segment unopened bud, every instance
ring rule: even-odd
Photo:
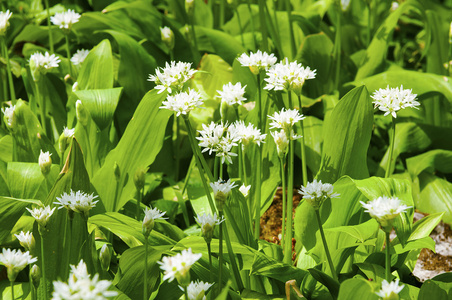
[[[166,26],[162,28],[160,28],[161,36],[162,40],[168,48],[170,50],[172,50],[174,48],[175,42],[174,34],[172,30],[168,27]]]
[[[212,226],[209,224],[204,224],[201,229],[202,234],[206,242],[206,243],[210,243],[213,237],[214,231],[214,226]]]
[[[41,150],[39,158],[39,164],[41,171],[41,173],[45,176],[50,172],[52,164],[51,153],[50,155],[49,151],[45,152],[41,152],[43,151]]]
[[[118,183],[120,181],[121,175],[120,169],[118,164],[117,163],[116,161],[114,164],[114,171],[115,179]]]
[[[41,273],[40,269],[37,264],[34,264],[30,270],[30,275],[32,282],[33,285],[37,290],[40,284],[41,274]]]
[[[145,218],[143,220],[142,227],[142,231],[143,235],[147,238],[150,234],[154,227],[155,223],[154,219],[152,218],[148,218],[146,215]]]
[[[188,16],[191,17],[193,15],[194,5],[194,0],[186,0],[185,3],[185,9]]]
[[[7,126],[10,130],[13,130],[15,126],[16,122],[15,110],[16,106],[14,105],[12,106],[6,107],[1,109],[2,112],[4,116],[4,120]]]
[[[76,103],[76,115],[78,122],[79,122],[84,126],[86,126],[88,124],[89,116],[88,118],[89,113],[82,103],[81,100],[77,100]]]
[[[145,183],[145,179],[147,170],[147,168],[145,169],[139,169],[135,172],[134,177],[134,183],[137,190],[140,191],[144,188]]]
[[[108,271],[109,269],[111,258],[110,250],[109,249],[107,244],[104,244],[101,249],[100,252],[100,258],[101,266],[104,271]]]

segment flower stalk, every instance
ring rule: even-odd
[[[260,212],[261,200],[262,168],[262,147],[258,147],[257,158],[258,162],[256,170],[256,181],[254,203],[254,238],[259,241],[260,235]],[[258,115],[258,123],[257,127],[262,130],[263,126],[262,116],[262,112],[261,93],[262,95],[261,86],[261,82],[260,71],[257,75],[257,80],[258,98],[256,106]]]
[[[10,95],[12,103],[14,106],[16,103],[16,98],[14,85],[12,76],[11,67],[9,56],[6,39],[4,36],[2,39],[3,54],[4,52],[6,62],[7,70],[7,74],[9,85],[10,91]]]
[[[149,235],[145,235],[145,239],[144,241],[145,247],[145,251],[144,270],[144,278],[143,287],[143,300],[148,300],[148,284],[147,286],[148,281],[147,277],[148,273],[148,239]]]
[[[286,223],[286,219],[287,201],[286,192],[287,194],[286,186],[285,165],[285,156],[281,156],[283,157],[280,157],[280,169],[282,180],[282,203],[283,201],[282,210],[282,223],[281,240],[281,244],[283,247],[283,254],[287,251],[285,243],[285,237],[286,229],[285,231]]]
[[[385,239],[386,243],[385,252],[385,278],[388,282],[390,281],[391,273],[391,263],[390,244],[390,231],[385,231]]]
[[[44,239],[43,235],[45,230],[41,225],[39,225],[39,229],[41,244],[41,262],[42,278],[43,286],[45,291],[44,294],[45,298],[43,299],[47,300],[49,299],[47,285],[46,273],[45,266],[45,260],[44,243]]]
[[[65,39],[66,51],[66,55],[68,60],[69,70],[69,75],[72,76],[72,66],[71,57],[69,41],[68,34],[64,34]]]
[[[394,148],[395,140],[395,119],[396,118],[392,117],[391,128],[390,142],[389,149],[390,150],[389,155],[387,166],[385,173],[385,178],[389,178],[392,172],[391,172],[393,157]]]
[[[284,263],[292,265],[292,226],[293,216],[292,218],[293,212],[293,176],[294,154],[294,141],[291,139],[289,143],[289,151],[288,172],[287,195],[287,208],[286,235],[285,244],[284,251],[285,249],[284,256]]]
[[[307,165],[306,154],[304,134],[304,125],[303,120],[300,121],[301,135],[301,155],[302,167],[302,171],[303,185],[306,186],[308,181],[307,172]],[[301,97],[302,96],[298,95],[300,114],[302,114],[302,104]]]
[[[54,48],[53,37],[51,27],[50,15],[50,11],[49,0],[45,0],[46,12],[47,12],[46,16],[47,20],[48,31],[49,35],[49,45],[50,53],[54,53]]]
[[[324,232],[322,223],[321,221],[319,209],[315,209],[316,217],[318,224],[325,252],[330,269],[331,272],[334,279],[337,280],[339,280],[338,279],[330,253],[328,248],[327,243]]]

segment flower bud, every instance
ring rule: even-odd
[[[209,244],[211,241],[213,237],[214,231],[214,226],[213,226],[209,224],[204,224],[201,229],[202,234],[207,244]]]
[[[134,183],[137,190],[140,191],[144,188],[145,184],[145,180],[147,171],[147,168],[143,169],[139,169],[135,172],[134,177]]]
[[[9,20],[11,18],[12,14],[8,9],[6,12],[0,12],[0,20],[3,22],[0,22],[0,36],[5,36],[6,34],[7,29],[9,26],[10,25]]]
[[[149,218],[145,217],[142,224],[142,232],[145,237],[148,237],[153,229],[154,228],[155,222],[153,218]]]
[[[194,0],[186,0],[185,3],[185,9],[188,16],[191,17],[193,15],[194,7]]]
[[[36,264],[34,264],[32,268],[30,270],[30,277],[32,281],[33,286],[34,286],[37,290],[40,284],[41,274],[41,272],[39,266]]]
[[[101,249],[100,252],[100,258],[101,266],[104,271],[108,271],[109,269],[111,258],[110,250],[109,249],[107,244],[104,244]]]
[[[174,34],[172,30],[168,27],[166,26],[162,28],[160,28],[161,36],[162,40],[168,48],[170,50],[172,50],[174,48],[175,42]]]
[[[76,103],[76,115],[78,122],[79,122],[84,126],[86,126],[88,122],[89,118],[89,116],[88,118],[89,113],[82,103],[81,100],[77,100]]]
[[[4,120],[6,124],[7,127],[11,130],[13,130],[15,126],[16,122],[15,110],[16,106],[14,104],[13,106],[2,108],[1,110],[4,116]]]
[[[59,139],[59,150],[61,154],[65,154],[64,153],[68,145],[73,137],[75,133],[75,129],[69,129],[66,127],[65,127]]]
[[[115,179],[118,183],[120,181],[121,175],[120,169],[118,164],[117,163],[116,161],[114,164],[114,171]]]
[[[41,173],[45,176],[50,172],[52,164],[52,160],[50,156],[53,155],[48,152],[50,151],[44,152],[41,150],[39,158],[39,164],[41,171]]]
[[[289,138],[288,140],[287,135],[284,130],[279,130],[281,131],[276,131],[271,133],[274,139],[274,141],[277,147],[277,151],[280,158],[284,157],[288,150],[289,142]]]

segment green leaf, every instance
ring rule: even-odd
[[[122,87],[120,88],[107,89],[95,90],[84,90],[76,91],[75,93],[89,112],[91,117],[96,124],[99,129],[103,130],[108,127],[111,123],[113,118],[114,113],[118,104],[120,96],[122,91]]]
[[[379,298],[375,293],[375,285],[368,281],[364,279],[360,278],[354,278],[343,281],[341,285],[339,291],[338,300],[354,300],[358,299],[363,300],[378,300]]]
[[[113,60],[111,46],[109,40],[104,40],[93,48],[85,59],[77,79],[79,90],[94,89],[109,89],[113,88],[114,77],[113,66]]]
[[[209,98],[214,99],[218,95],[217,90],[223,90],[223,85],[232,81],[232,67],[227,63],[219,56],[212,54],[207,54],[202,57],[200,64],[200,71],[203,71],[197,73],[194,78],[194,82],[198,87],[202,87],[202,90],[207,94]]]
[[[423,283],[418,296],[418,300],[428,300],[432,299],[439,300],[447,300],[449,299],[447,293],[447,291],[443,289],[433,281],[431,280],[427,280],[427,281]]]
[[[313,277],[318,281],[327,287],[329,291],[334,299],[338,299],[337,298],[339,291],[339,282],[328,275],[319,270],[312,268],[308,270]]]
[[[452,173],[452,151],[439,149],[435,150],[432,150],[416,156],[408,158],[406,162],[408,170],[413,177],[418,175],[424,171],[428,171],[429,173],[433,173],[436,171],[443,173]]]
[[[426,237],[428,237],[433,230],[439,223],[444,213],[436,213],[424,217],[413,225],[412,232],[408,240],[410,241]]]
[[[320,170],[316,177],[324,182],[333,183],[343,175],[348,175],[356,179],[367,178],[369,174],[367,167],[367,151],[369,146],[373,123],[373,111],[370,98],[368,93],[366,87],[362,86],[354,89],[344,96],[339,102],[332,112],[329,118],[326,119],[324,125],[324,141],[322,159]]]
[[[14,289],[14,295],[15,299],[21,299],[25,300],[32,299],[31,294],[30,283],[28,282],[20,283],[22,282],[16,282],[13,287]],[[12,299],[12,296],[10,282],[7,280],[3,280],[0,284],[0,298],[3,299]]]
[[[381,265],[370,263],[356,263],[358,264],[354,264],[360,269],[360,271],[364,273],[368,280],[371,281],[375,282],[380,285],[381,283],[385,278],[385,270]],[[391,274],[391,281],[394,277],[393,274],[392,276]]]
[[[111,151],[107,156],[103,167],[97,171],[92,180],[94,186],[108,211],[117,211],[130,199],[134,197],[136,187],[133,182],[134,175],[138,168],[144,168],[150,165],[155,159],[162,146],[164,137],[165,129],[171,113],[171,111],[159,109],[166,94],[158,94],[155,90],[146,94],[141,101],[132,119],[129,123],[123,135],[116,148]],[[116,186],[116,182],[113,167],[116,162],[119,167],[122,175],[118,184],[123,188],[118,189],[118,193],[116,196],[116,187],[112,188],[112,182]],[[117,197],[117,202],[115,207],[115,197]]]

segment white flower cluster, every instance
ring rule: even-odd
[[[77,13],[73,10],[69,9],[67,12],[57,13],[53,16],[50,18],[53,24],[59,26],[59,28],[66,32],[69,32],[72,28],[73,24],[77,23],[80,19],[81,15]]]
[[[45,207],[40,207],[34,208],[31,210],[28,208],[26,208],[35,219],[37,222],[39,226],[45,227],[53,213],[55,210],[55,206],[52,210],[49,205]]]
[[[155,89],[157,89],[159,94],[166,90],[169,94],[180,92],[183,88],[184,84],[198,71],[191,69],[191,63],[178,62],[172,61],[170,64],[166,63],[165,68],[156,68],[156,75],[149,75],[148,81],[153,81],[156,85]]]
[[[11,19],[12,13],[8,10],[5,12],[1,11],[0,14],[0,36],[1,36],[5,35],[8,27],[10,23],[9,22],[10,17]]]
[[[270,55],[265,52],[261,52],[259,49],[256,53],[250,53],[248,56],[245,52],[239,57],[237,59],[241,64],[242,66],[246,66],[250,68],[251,72],[256,75],[260,73],[260,71],[267,70],[273,65],[276,63],[277,59],[272,52]]]
[[[5,122],[6,124],[9,128],[13,128],[13,127],[15,123],[15,117],[14,113],[16,106],[14,105],[0,109],[4,115]]]
[[[313,182],[309,182],[306,186],[302,186],[298,193],[303,195],[303,199],[309,203],[314,209],[318,210],[323,202],[324,201],[329,198],[335,198],[339,196],[339,193],[334,193],[333,189],[333,185],[328,183],[322,183],[322,181],[317,181],[315,178]]]
[[[225,124],[222,123],[218,124],[212,122],[208,125],[202,124],[203,130],[199,130],[200,136],[195,138],[200,141],[199,146],[205,148],[201,151],[204,152],[209,151],[210,156],[214,151],[217,157],[221,157],[221,163],[224,163],[226,159],[226,161],[231,164],[232,163],[231,156],[237,156],[237,154],[232,152],[232,148],[235,146],[238,146],[239,137],[235,136],[233,133],[228,130],[227,123]]]
[[[220,178],[218,181],[212,183],[211,181],[210,185],[213,190],[216,204],[216,205],[219,211],[223,211],[224,206],[233,188],[236,188],[237,186],[233,181],[232,183],[230,178],[228,181],[225,181]]]
[[[411,207],[401,203],[400,199],[396,197],[391,197],[383,196],[375,199],[366,203],[362,201],[359,201],[365,209],[365,211],[369,213],[372,218],[375,218],[384,229],[392,229],[392,224],[394,220],[400,213],[405,212]]]
[[[21,231],[20,234],[14,234],[17,239],[18,239],[20,243],[27,251],[31,251],[34,247],[35,243],[35,240],[33,236],[32,232],[29,231],[25,233],[26,232]]]
[[[72,56],[71,61],[73,65],[78,65],[82,64],[84,60],[85,60],[88,55],[90,51],[91,50],[83,49],[78,49],[74,55]]]
[[[403,290],[404,286],[403,283],[400,287],[399,284],[399,278],[394,281],[389,283],[388,281],[384,280],[382,282],[382,289],[376,293],[376,294],[384,300],[397,299],[399,299],[398,294]]]
[[[52,300],[74,299],[75,300],[101,300],[117,296],[119,294],[115,291],[110,291],[108,290],[112,283],[107,280],[99,280],[99,275],[95,274],[91,280],[85,263],[81,260],[77,266],[71,265],[71,271],[69,276],[68,283],[57,281],[53,281],[54,291],[52,295]]]
[[[213,236],[215,225],[218,225],[225,220],[224,217],[219,218],[215,212],[213,215],[209,214],[198,214],[195,218],[196,222],[200,225],[202,233],[203,236],[208,243],[210,242]]]
[[[161,108],[167,109],[176,112],[176,116],[180,116],[181,114],[186,116],[194,109],[201,106],[203,104],[203,100],[201,99],[201,95],[193,89],[189,89],[188,92],[183,92],[173,95],[169,95],[166,100],[162,102]]]
[[[163,280],[173,281],[176,278],[180,284],[182,279],[183,283],[188,276],[189,278],[189,271],[192,265],[196,262],[202,257],[202,253],[192,253],[191,247],[171,257],[163,257],[161,262],[159,260],[160,267],[164,272]]]
[[[59,201],[53,204],[60,205],[59,209],[63,208],[63,207],[69,210],[79,213],[83,214],[87,216],[90,210],[95,207],[95,204],[99,201],[92,201],[99,196],[85,193],[79,190],[80,191],[74,192],[72,189],[68,195],[65,191],[61,196],[55,198]]]
[[[207,299],[205,295],[207,291],[213,284],[200,281],[193,282],[193,281],[188,285],[187,290],[188,296],[188,300],[205,300]],[[181,286],[179,286],[182,291],[185,289]]]
[[[252,124],[245,125],[244,121],[240,120],[235,122],[229,126],[228,131],[231,132],[231,135],[237,138],[242,145],[242,149],[245,150],[252,142],[260,146],[260,143],[263,143],[266,137],[266,134],[261,134],[260,128],[259,130]]]
[[[373,101],[375,108],[379,108],[382,112],[383,111],[385,116],[391,114],[395,119],[397,116],[397,111],[408,107],[417,108],[421,104],[416,101],[416,94],[412,94],[412,89],[403,89],[403,86],[390,89],[388,85],[386,89],[380,89],[374,92],[374,93],[371,97],[375,100]]]
[[[150,234],[154,227],[155,221],[157,219],[167,219],[162,216],[165,215],[165,212],[162,212],[156,208],[151,209],[147,206],[144,210],[145,216],[142,223],[142,231],[145,236]]]
[[[296,123],[306,118],[295,109],[291,110],[292,109],[287,110],[283,108],[280,113],[276,112],[273,115],[268,117],[273,121],[270,123],[271,129],[278,129],[280,130],[271,132],[271,134],[277,147],[277,150],[280,157],[284,156],[287,153],[290,140],[294,140],[302,137],[294,133],[293,127]]]
[[[30,66],[32,69],[32,71],[38,71],[44,74],[53,68],[57,68],[59,66],[59,62],[61,61],[55,54],[51,54],[51,55],[47,52],[44,53],[46,54],[39,53],[41,52],[36,52],[30,56]]]
[[[267,72],[268,77],[264,79],[267,83],[264,89],[277,91],[279,90],[294,91],[297,95],[301,95],[301,90],[303,85],[306,80],[315,78],[316,70],[312,70],[308,67],[304,67],[300,64],[296,62],[288,62],[287,57],[286,60],[280,62],[272,66]]]
[[[223,85],[223,87],[222,91],[218,90],[219,96],[215,96],[221,99],[221,101],[225,103],[230,106],[237,104],[241,105],[243,100],[244,102],[246,99],[244,96],[246,85],[242,87],[240,82],[239,82],[234,85],[230,83]]]
[[[7,269],[8,279],[11,281],[15,281],[17,274],[25,268],[29,264],[31,264],[37,261],[37,258],[33,258],[29,253],[29,251],[24,252],[24,253],[20,250],[12,249],[14,250],[3,248],[2,253],[0,253],[0,264],[4,265]]]

